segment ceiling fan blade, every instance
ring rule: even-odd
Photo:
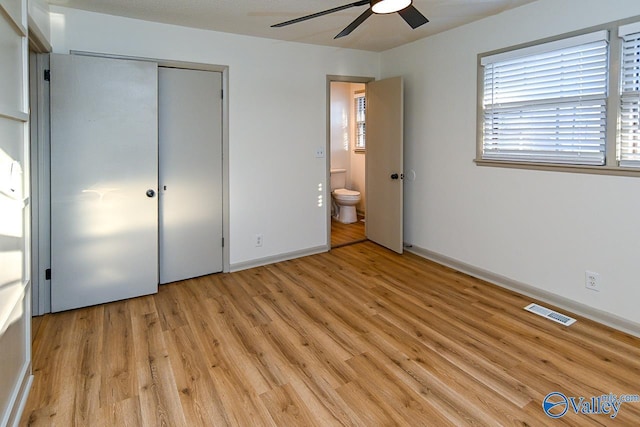
[[[430,21],[416,9],[412,4],[407,7],[397,12],[410,26],[414,29]]]
[[[335,39],[343,37],[348,35],[366,20],[370,16],[374,13],[372,12],[371,8],[369,8],[364,12],[337,35],[333,38]]]
[[[369,4],[369,0],[361,0],[349,4],[337,7],[305,16],[276,24],[270,26],[273,27],[282,27],[301,22],[318,17],[350,8],[364,5]]]

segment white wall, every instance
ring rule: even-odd
[[[26,0],[6,0],[0,6],[0,63],[0,150],[0,426],[15,425],[20,417],[20,410],[26,398],[30,382],[31,341],[30,332],[31,308],[29,274],[29,207],[25,200],[29,190],[28,112],[27,35],[27,9]]]
[[[51,6],[51,36],[54,53],[65,53],[76,50],[224,65],[229,66],[230,200],[230,260],[232,268],[239,264],[327,245],[326,206],[318,207],[318,185],[323,184],[324,199],[327,204],[326,160],[315,158],[315,149],[326,147],[326,75],[377,76],[379,68],[379,55],[375,53],[278,41],[193,29]],[[254,237],[258,233],[264,234],[264,247],[255,248]]]
[[[349,148],[351,144],[351,118],[350,109],[351,105],[350,98],[350,88],[351,84],[346,82],[332,82],[330,86],[330,96],[331,100],[330,113],[330,148],[331,154],[330,161],[331,169],[343,169],[347,170],[347,179],[349,174],[350,164]]]
[[[28,8],[29,28],[30,32],[38,37],[42,43],[49,47],[51,41],[49,9],[49,6],[46,0],[28,0]]]
[[[510,279],[640,324],[640,289],[637,272],[640,231],[640,178],[481,167],[474,164],[476,144],[476,104],[477,54],[560,34],[640,14],[640,3],[636,0],[541,0],[522,7],[382,53],[381,77],[400,75],[405,78],[405,171],[416,170],[416,180],[405,182],[405,240],[416,246]],[[601,273],[603,291],[598,293],[584,289],[586,269]]]

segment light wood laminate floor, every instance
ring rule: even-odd
[[[331,244],[332,248],[336,248],[350,244],[362,242],[366,240],[365,227],[365,223],[362,217],[358,216],[358,221],[350,224],[344,224],[333,218],[331,220]]]
[[[581,318],[568,328],[522,310],[531,300],[410,254],[398,255],[367,241],[321,254],[230,274],[220,274],[163,286],[156,295],[34,318],[33,372],[35,377],[21,425],[94,426],[368,426],[546,426],[640,425],[640,403],[623,403],[617,416],[576,414],[572,411],[553,421],[542,410],[542,398],[555,391],[574,397],[640,393],[640,340]]]

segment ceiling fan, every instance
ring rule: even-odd
[[[273,25],[270,27],[282,27],[297,23],[354,7],[369,5],[367,9],[337,35],[333,38],[335,39],[343,37],[349,34],[354,30],[373,14],[388,14],[396,12],[414,29],[430,21],[413,6],[413,0],[361,0],[355,2],[298,18]]]

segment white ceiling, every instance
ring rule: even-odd
[[[398,14],[386,15],[373,15],[348,36],[336,40],[332,38],[364,11],[367,6],[356,7],[282,28],[270,28],[274,24],[351,3],[356,0],[48,0],[50,4],[109,14],[178,25],[267,38],[339,47],[376,51],[382,51],[480,19],[536,0],[414,0],[413,5],[431,21],[413,31]]]

